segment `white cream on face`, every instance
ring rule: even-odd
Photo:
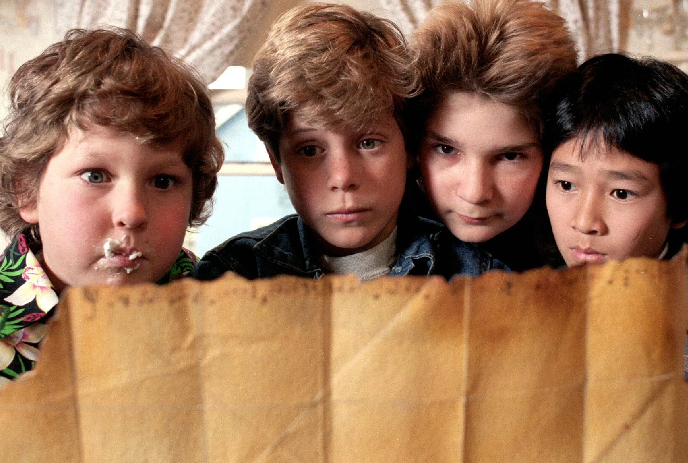
[[[103,245],[103,253],[106,259],[111,259],[120,254],[126,256],[127,248],[128,236],[125,235],[121,240],[109,237]],[[130,261],[142,256],[142,252],[135,250],[128,250],[129,253],[127,257]],[[124,267],[125,273],[131,273],[139,267],[138,262],[136,265],[129,267]]]

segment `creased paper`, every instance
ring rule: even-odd
[[[688,388],[683,380],[682,359],[688,313],[685,255],[667,262],[644,259],[563,270],[540,269],[515,275],[495,270],[479,278],[458,278],[449,284],[440,278],[384,278],[363,284],[353,277],[329,276],[317,281],[288,277],[251,282],[230,274],[210,284],[188,280],[166,286],[92,287],[68,290],[52,323],[35,370],[0,390],[0,430],[13,462],[115,462],[587,462],[688,462]]]

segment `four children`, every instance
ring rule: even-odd
[[[205,86],[188,67],[122,29],[75,31],[18,70],[10,84],[11,107],[0,146],[0,227],[12,239],[0,264],[0,377],[10,379],[30,369],[61,291],[70,286],[168,281],[191,271],[196,279],[211,280],[230,270],[249,279],[287,274],[315,278],[327,273],[354,273],[364,281],[384,275],[478,274],[493,268],[521,270],[546,264],[547,236],[533,233],[541,214],[542,180],[546,178],[546,203],[556,244],[567,266],[640,256],[662,258],[673,256],[683,242],[688,211],[680,185],[687,166],[678,135],[688,122],[688,76],[670,64],[615,55],[596,56],[576,70],[576,50],[562,19],[540,3],[518,0],[493,0],[448,4],[435,8],[413,38],[413,60],[402,35],[391,22],[341,5],[311,4],[295,8],[279,18],[255,59],[246,106],[250,127],[265,144],[278,181],[284,185],[297,212],[263,228],[236,236],[206,254],[194,268],[194,256],[181,247],[187,227],[206,220],[223,156]],[[419,162],[423,187],[438,221],[422,218],[405,204],[407,173],[414,163],[407,144]]]

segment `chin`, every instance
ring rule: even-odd
[[[496,236],[496,234],[485,234],[465,233],[459,234],[453,233],[459,240],[469,243],[478,244],[488,241]]]

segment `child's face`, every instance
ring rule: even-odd
[[[378,125],[367,130],[342,129],[334,131],[310,127],[295,113],[282,134],[279,143],[280,163],[273,162],[278,180],[285,185],[294,208],[310,228],[315,231],[325,252],[330,255],[347,255],[369,249],[383,241],[395,228],[400,204],[404,193],[406,174],[409,163],[402,134],[394,118],[390,115],[380,118]]]
[[[175,145],[164,148],[153,148],[139,142],[134,135],[119,132],[107,127],[95,126],[87,131],[72,129],[65,145],[52,156],[41,179],[35,206],[23,206],[19,212],[28,223],[38,223],[43,247],[40,259],[58,292],[67,286],[80,286],[90,284],[123,284],[158,281],[174,263],[182,246],[189,218],[192,195],[192,171],[183,162],[181,149]]]
[[[551,224],[558,248],[568,267],[585,263],[601,263],[610,259],[621,260],[631,257],[658,257],[663,250],[672,223],[667,214],[667,202],[661,185],[658,165],[640,159],[616,148],[609,149],[598,143],[586,143],[584,160],[580,159],[580,142],[574,139],[561,144],[553,153],[548,174],[546,201]]]
[[[534,126],[512,107],[486,98],[478,94],[463,92],[454,92],[447,95],[427,121],[427,135],[421,147],[420,162],[425,188],[434,207],[441,219],[456,237],[467,242],[485,242],[515,225],[525,214],[531,205],[542,168],[543,158],[539,136]]]

